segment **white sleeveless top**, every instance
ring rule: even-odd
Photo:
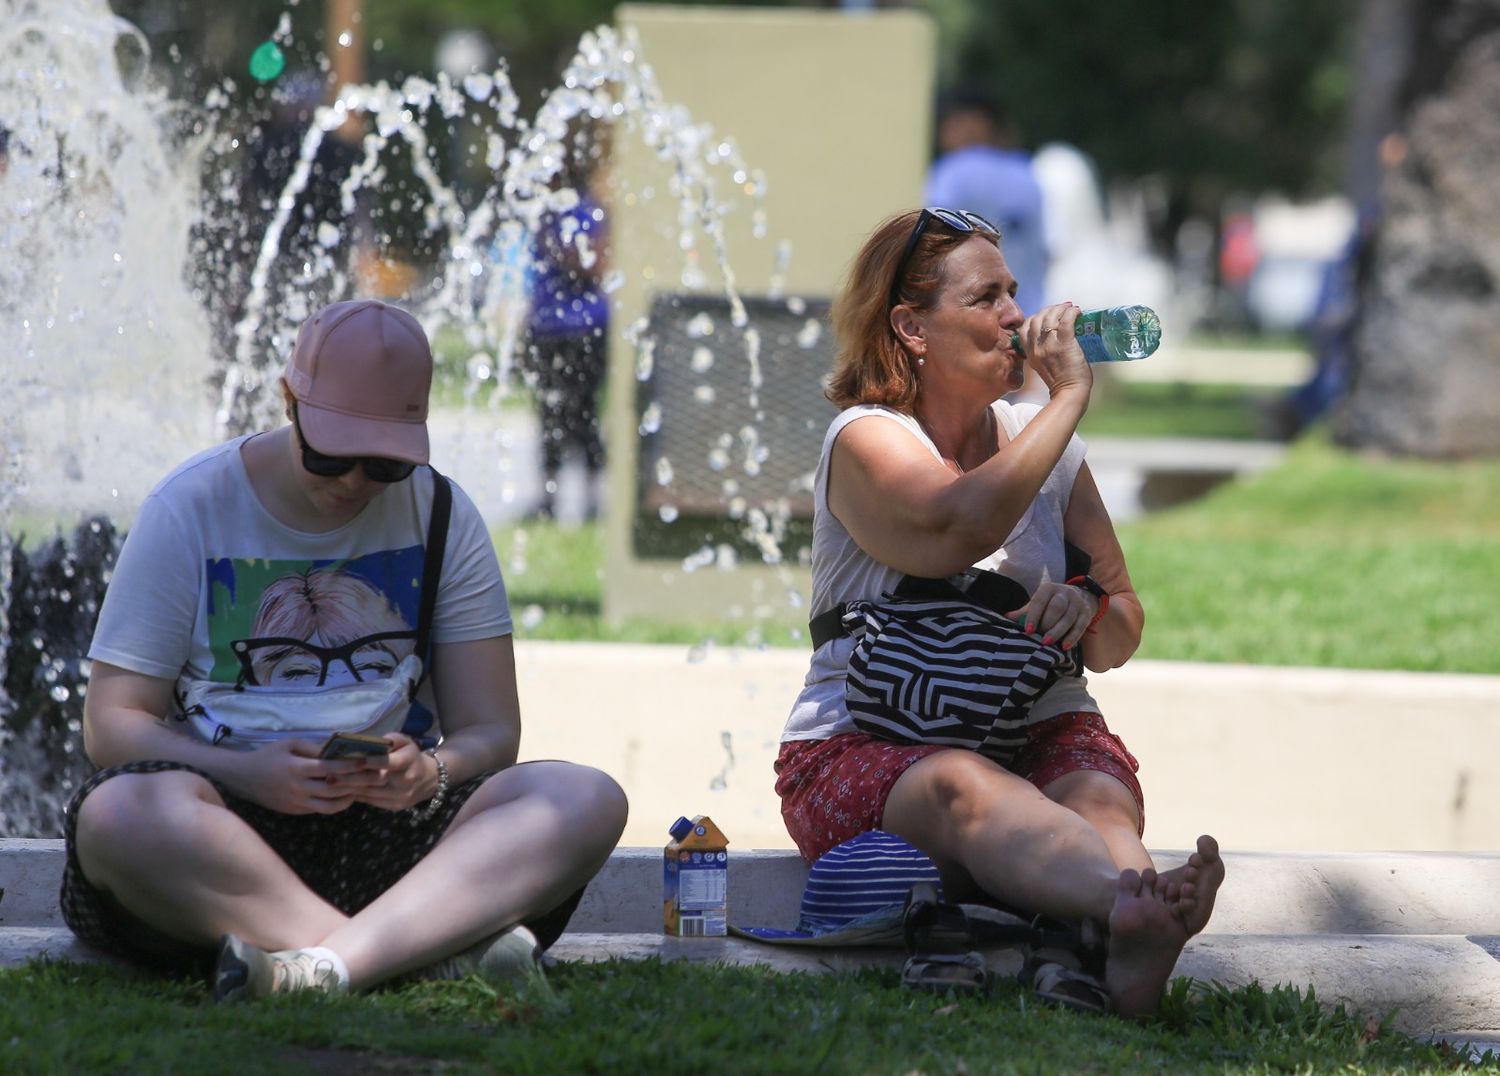
[[[828,464],[836,437],[852,422],[869,418],[898,422],[940,460],[940,452],[914,417],[879,405],[856,405],[841,412],[831,423],[825,437],[815,477],[811,613],[814,617],[842,602],[860,599],[873,600],[895,587],[904,574],[875,561],[859,547],[828,507]],[[1063,518],[1087,446],[1075,434],[1028,510],[1001,545],[974,566],[1008,575],[1032,593],[1042,581],[1066,579]],[[844,704],[846,667],[855,641],[847,636],[828,641],[814,653],[805,682],[783,730],[781,741],[821,739],[856,730]],[[1033,704],[1032,716],[1043,718],[1074,711],[1100,713],[1083,676],[1065,676]],[[1041,410],[1036,404],[1012,405],[1002,400],[992,408],[1010,440]]]

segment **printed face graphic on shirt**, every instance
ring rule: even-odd
[[[212,679],[250,685],[315,689],[387,677],[404,657],[413,653],[423,551],[419,546],[404,550],[384,552],[342,562],[251,561],[223,559],[209,562],[209,627],[214,656]]]

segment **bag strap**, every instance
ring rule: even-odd
[[[847,603],[837,603],[835,606],[809,620],[809,632],[813,649],[817,651],[824,643],[848,634],[843,625],[843,619]]]
[[[1005,575],[979,568],[970,568],[953,576],[942,578],[929,578],[904,575],[892,592],[895,597],[931,600],[949,600],[970,602],[1002,615],[1023,605],[1030,599],[1030,595],[1022,585]],[[809,621],[809,631],[814,651],[830,640],[850,634],[843,621],[848,603],[839,603]]]
[[[425,544],[424,569],[420,593],[415,652],[422,656],[422,672],[413,688],[413,694],[427,676],[431,666],[430,637],[433,616],[444,558],[452,504],[452,493],[449,480],[434,468],[430,468],[434,481],[432,507]]]

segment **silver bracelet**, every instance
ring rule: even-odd
[[[438,756],[436,747],[423,752],[434,760],[438,769],[438,787],[424,809],[416,817],[416,821],[424,822],[433,818],[443,805],[449,786],[449,776],[448,769],[444,761]]]

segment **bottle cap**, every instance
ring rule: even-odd
[[[693,824],[686,816],[680,818],[670,826],[669,834],[675,840],[680,840],[687,836],[693,829]]]

